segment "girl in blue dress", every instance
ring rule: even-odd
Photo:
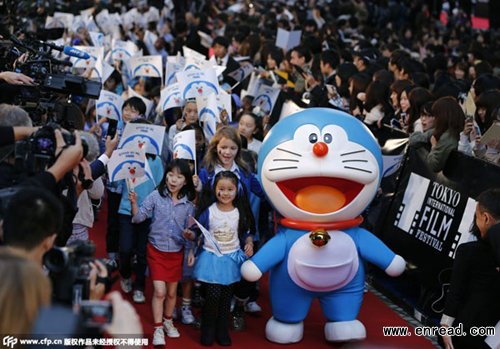
[[[221,345],[226,346],[231,345],[231,341],[228,331],[228,317],[234,284],[241,280],[240,267],[244,260],[253,255],[253,234],[255,230],[255,222],[247,199],[243,194],[243,190],[240,180],[232,171],[222,171],[216,174],[211,184],[202,194],[198,210],[198,220],[208,231],[204,239],[202,251],[197,259],[193,273],[194,278],[206,284],[206,300],[202,311],[201,338],[201,345],[212,345],[215,340]]]

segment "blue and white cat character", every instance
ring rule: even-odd
[[[269,241],[249,260],[244,263],[241,269],[243,277],[250,281],[257,281],[265,272],[269,271],[270,293],[273,316],[267,321],[266,336],[269,341],[283,344],[299,342],[303,336],[303,322],[307,315],[313,299],[318,298],[327,321],[324,328],[326,340],[336,342],[361,340],[366,337],[365,327],[357,318],[363,298],[365,276],[363,260],[368,261],[381,268],[390,276],[399,276],[405,269],[405,261],[371,233],[359,226],[363,219],[360,215],[368,206],[376,194],[382,175],[382,156],[376,140],[366,126],[351,115],[331,109],[311,108],[289,116],[276,124],[265,139],[259,154],[259,178],[270,201],[282,216],[277,234]]]

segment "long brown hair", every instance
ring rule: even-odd
[[[465,121],[465,114],[455,98],[448,96],[447,97],[443,97],[434,102],[432,109],[432,114],[435,118],[434,125],[434,130],[433,134],[437,141],[447,131],[458,140],[461,131],[463,130]]]
[[[250,169],[247,163],[243,161],[241,155],[242,143],[241,138],[237,130],[230,126],[223,126],[217,130],[210,142],[202,165],[206,168],[209,173],[215,170],[215,164],[219,163],[217,151],[217,147],[222,138],[228,139],[234,142],[238,146],[238,151],[236,155],[234,160],[241,170],[249,174]]]
[[[0,309],[2,309],[2,315],[0,318],[0,333],[7,334],[29,334],[38,314],[39,309],[50,304],[51,290],[51,285],[49,280],[43,273],[40,266],[29,260],[23,256],[18,255],[8,249],[2,248],[0,251],[0,280],[2,280],[2,287],[0,287]]]

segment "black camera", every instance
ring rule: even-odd
[[[95,244],[89,241],[76,241],[65,247],[56,247],[48,251],[44,256],[44,265],[48,270],[53,283],[54,301],[67,304],[80,304],[82,300],[88,300],[90,291],[89,277],[91,269],[90,263],[95,261]],[[103,260],[101,260],[107,268],[108,274],[105,286],[110,287],[110,275],[115,271]]]
[[[25,169],[28,173],[36,173],[44,170],[55,162],[56,156],[57,143],[55,133],[57,129],[61,130],[62,136],[66,145],[75,145],[75,139],[74,135],[62,129],[58,124],[53,123],[49,123],[42,127],[30,137],[27,139],[17,142],[15,146],[15,152],[16,162],[19,168]],[[88,152],[88,146],[84,140],[82,140],[83,154],[84,158]]]
[[[91,269],[90,262],[94,261],[95,247],[94,243],[79,241],[68,246],[60,248],[56,247],[48,251],[44,256],[44,266],[49,270],[49,274],[53,282],[54,300],[64,303],[69,304],[79,303],[82,299],[88,299],[90,290],[89,285],[89,277]]]

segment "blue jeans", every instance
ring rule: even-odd
[[[145,285],[145,272],[147,267],[146,250],[148,240],[149,226],[151,221],[148,219],[141,223],[137,224],[131,223],[131,216],[120,214],[119,216],[120,232],[119,247],[120,263],[120,273],[123,278],[127,279],[131,277],[133,271],[136,277],[132,289],[144,291]],[[136,257],[136,264],[132,267],[132,257],[135,253]]]

